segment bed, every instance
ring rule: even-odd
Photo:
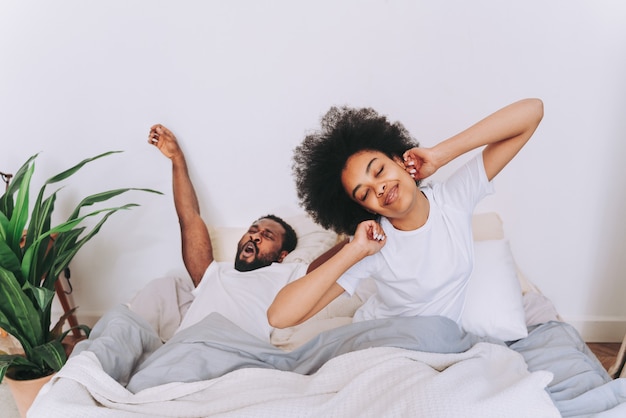
[[[154,280],[126,304],[114,307],[98,321],[89,339],[78,344],[68,362],[40,392],[27,416],[32,417],[202,417],[206,416],[235,417],[409,417],[422,416],[453,417],[464,416],[493,417],[626,416],[626,379],[610,377],[573,327],[562,321],[552,304],[517,267],[497,213],[473,215],[476,264],[468,289],[462,329],[444,317],[396,318],[352,323],[351,317],[373,290],[373,283],[365,282],[353,297],[341,296],[304,324],[272,332],[271,345],[254,338],[218,314],[212,314],[193,327],[174,333],[192,300],[190,282],[184,278],[166,277]],[[286,217],[298,234],[299,245],[284,262],[307,262],[342,238],[313,224],[305,215]],[[230,260],[244,228],[211,228],[216,259]]]

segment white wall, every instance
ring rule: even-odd
[[[95,315],[130,297],[150,279],[185,271],[180,260],[178,227],[172,203],[169,162],[146,143],[148,128],[159,121],[174,130],[186,151],[207,222],[240,226],[276,207],[296,204],[290,169],[291,151],[331,105],[371,106],[404,123],[425,146],[433,145],[508,103],[524,97],[541,97],[545,104],[545,119],[529,144],[496,180],[497,193],[481,204],[480,211],[495,209],[501,214],[517,260],[524,272],[589,339],[620,339],[626,329],[626,222],[626,182],[624,175],[626,111],[626,6],[621,0],[431,1],[370,0],[293,2],[289,1],[35,1],[1,0],[0,7],[0,171],[14,172],[25,159],[38,151],[36,184],[86,157],[111,149],[126,151],[87,166],[62,190],[58,208],[64,217],[85,194],[117,187],[150,187],[166,192],[166,196],[127,194],[115,202],[139,202],[143,206],[111,217],[99,235],[82,250],[71,265],[76,301],[83,316]],[[437,174],[443,177],[454,165]]]

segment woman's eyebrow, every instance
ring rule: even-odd
[[[375,157],[371,159],[371,160],[368,164],[365,171],[366,175],[367,173],[368,175],[370,170],[373,163],[379,158]]]
[[[366,176],[370,171],[373,164],[378,158],[379,157],[375,157],[373,158],[372,158],[368,164],[367,164],[365,172]],[[358,190],[361,186],[361,184],[359,184],[353,189],[352,194],[352,196],[354,200],[358,200],[356,196],[356,194]]]

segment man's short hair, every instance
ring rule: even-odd
[[[290,252],[294,250],[297,245],[297,235],[294,229],[285,221],[281,218],[275,215],[271,214],[265,215],[256,220],[269,219],[274,221],[278,223],[285,229],[285,233],[281,249],[281,251],[285,251]]]

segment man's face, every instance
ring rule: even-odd
[[[237,253],[235,261],[235,269],[239,271],[249,271],[270,265],[274,262],[281,262],[287,254],[287,251],[281,250],[286,232],[281,224],[271,219],[263,218],[253,223],[248,230],[242,237],[238,244]]]

